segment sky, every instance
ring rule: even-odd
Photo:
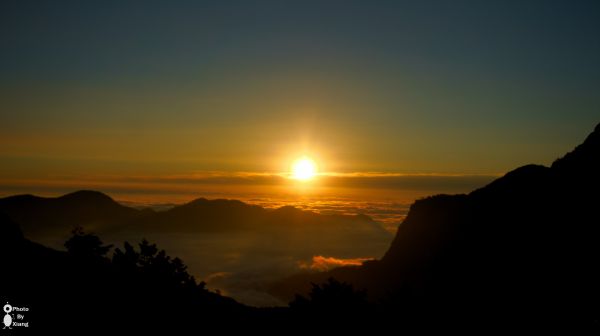
[[[110,192],[125,200],[178,201],[206,195],[240,197],[240,193],[271,199],[305,195],[307,186],[291,187],[281,177],[297,157],[312,156],[323,176],[312,184],[321,187],[311,195],[339,197],[369,188],[363,196],[380,194],[405,201],[433,192],[465,192],[525,163],[547,164],[580,143],[600,120],[600,4],[596,1],[85,1],[5,1],[0,2],[0,196],[21,192],[54,194],[82,188],[94,188]]]

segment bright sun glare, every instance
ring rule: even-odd
[[[298,158],[294,163],[292,167],[292,177],[297,180],[306,181],[312,179],[316,175],[317,169],[315,162],[311,158],[307,157]]]

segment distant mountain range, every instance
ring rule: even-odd
[[[400,225],[392,245],[381,260],[368,262],[359,267],[345,267],[322,273],[297,275],[273,285],[272,292],[289,299],[301,289],[307,292],[311,282],[320,283],[331,277],[366,289],[373,302],[393,302],[393,314],[401,313],[420,321],[428,319],[464,325],[478,323],[491,327],[521,322],[545,327],[567,325],[574,331],[583,326],[599,325],[600,315],[600,209],[600,124],[582,144],[548,167],[533,165],[524,166],[467,195],[439,195],[416,201],[412,206],[405,221]]]
[[[82,190],[59,197],[53,198],[40,197],[31,195],[22,195],[12,196],[0,199],[0,212],[9,216],[18,223],[26,236],[35,240],[39,237],[48,234],[62,233],[66,234],[76,226],[83,226],[92,230],[126,223],[146,213],[138,210],[120,205],[108,196],[99,192]]]
[[[382,239],[389,240],[390,234],[381,225],[365,215],[352,215],[320,214],[287,206],[276,209],[268,209],[234,200],[217,199],[211,200],[200,198],[164,211],[155,211],[151,209],[137,209],[121,205],[105,194],[95,191],[82,190],[55,198],[40,197],[31,195],[18,195],[0,199],[0,211],[19,224],[26,237],[36,241],[44,241],[45,236],[60,235],[67,236],[74,227],[81,226],[85,229],[100,234],[137,233],[201,233],[243,231],[261,232],[286,231],[304,235],[323,235],[334,231],[368,239]]]

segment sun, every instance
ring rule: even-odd
[[[314,161],[310,158],[305,156],[298,159],[293,163],[292,168],[292,178],[302,181],[307,181],[311,179],[316,175],[317,171],[317,167]]]

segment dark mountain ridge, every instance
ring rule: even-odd
[[[388,232],[366,215],[346,215],[320,214],[287,206],[272,210],[249,204],[236,200],[219,199],[211,200],[200,198],[164,211],[153,211],[149,209],[137,209],[121,205],[105,194],[95,191],[82,190],[58,197],[42,197],[30,195],[17,195],[0,199],[0,212],[4,213],[20,225],[26,237],[36,240],[42,240],[45,235],[59,235],[66,236],[76,225],[98,233],[142,232],[222,232],[244,230],[286,229],[290,226],[319,229],[331,229],[363,226],[382,236],[389,236]]]
[[[361,267],[338,268],[326,273],[295,276],[273,286],[273,292],[288,296],[299,289],[308,290],[310,282],[320,283],[331,277],[354,284],[357,288],[366,288],[372,302],[380,302],[391,296],[396,298],[393,311],[400,311],[421,321],[425,318],[440,319],[449,323],[466,324],[474,320],[486,325],[514,325],[520,323],[547,327],[553,325],[586,326],[597,325],[599,320],[600,278],[596,268],[600,260],[600,222],[598,188],[600,184],[600,125],[577,148],[554,162],[551,167],[529,165],[514,170],[484,187],[465,195],[438,195],[415,201],[398,231],[389,249],[381,260],[368,262]]]
[[[108,196],[96,191],[82,190],[58,197],[42,197],[30,195],[17,195],[0,199],[0,212],[7,214],[18,223],[26,236],[30,236],[34,238],[39,235],[51,234],[56,232],[67,233],[74,227],[78,225],[86,226],[90,229],[120,224],[140,215],[139,211],[119,204]]]

